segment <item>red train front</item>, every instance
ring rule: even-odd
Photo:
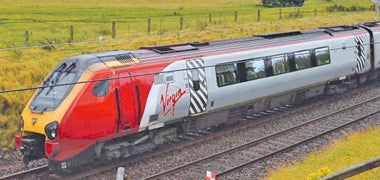
[[[144,140],[146,133],[138,133],[140,120],[146,103],[146,99],[154,80],[154,74],[137,77],[132,77],[130,71],[143,73],[145,69],[160,72],[165,64],[153,64],[135,68],[133,64],[138,64],[139,60],[126,51],[114,51],[103,53],[77,56],[69,58],[60,63],[49,75],[43,83],[43,88],[39,89],[27,105],[22,113],[20,121],[20,134],[15,136],[16,147],[22,152],[24,162],[45,157],[49,158],[49,166],[54,169],[67,168],[85,163],[97,157],[111,158],[131,155],[132,151],[120,150],[121,145],[126,149],[135,147],[126,142],[134,142],[140,139]]]

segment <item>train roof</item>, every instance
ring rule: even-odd
[[[172,60],[192,59],[229,52],[234,52],[266,47],[271,47],[281,45],[305,42],[308,41],[355,34],[366,32],[365,30],[356,25],[354,26],[344,26],[322,27],[318,29],[303,31],[296,31],[275,33],[259,35],[235,39],[213,41],[211,42],[192,42],[181,44],[177,44],[158,46],[141,47],[139,50],[132,50],[128,51],[124,50],[118,51],[111,51],[91,54],[97,57],[110,68],[114,68],[124,66],[128,66],[140,64],[146,64]]]

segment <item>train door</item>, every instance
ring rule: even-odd
[[[118,78],[119,84],[119,113],[118,132],[121,132],[131,130],[137,128],[136,112],[135,101],[135,97],[134,99],[135,93],[133,87],[133,85],[131,79],[132,79],[129,72],[123,72],[121,73],[120,73]]]
[[[188,79],[189,81],[190,98],[189,115],[196,115],[206,111],[208,98],[206,75],[204,64],[204,60],[202,59],[194,59],[192,60],[188,60],[186,64],[187,66]]]

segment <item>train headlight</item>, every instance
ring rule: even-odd
[[[24,121],[22,117],[22,115],[19,120],[19,131],[22,132],[24,127]]]
[[[58,126],[58,122],[55,121],[45,126],[45,132],[49,140],[54,140],[56,138],[57,134]]]

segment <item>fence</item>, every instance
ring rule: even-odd
[[[118,19],[110,21],[95,20],[93,21],[51,21],[31,22],[21,22],[25,24],[23,27],[34,27],[28,30],[16,29],[10,29],[12,34],[9,39],[4,39],[3,47],[0,44],[0,48],[38,45],[46,45],[60,43],[71,43],[75,42],[95,39],[100,41],[113,38],[122,37],[128,37],[152,35],[163,35],[168,33],[192,31],[203,31],[215,28],[230,28],[236,26],[247,24],[254,24],[260,22],[279,22],[288,19],[296,19],[300,18],[322,16],[329,13],[349,13],[353,11],[323,11],[316,9],[309,9],[293,8],[279,9],[271,8],[267,9],[245,10],[228,12],[182,15],[175,12],[171,15],[156,17],[146,17]],[[355,9],[355,14],[359,11],[363,12],[368,10]],[[279,30],[276,26],[275,30]]]

